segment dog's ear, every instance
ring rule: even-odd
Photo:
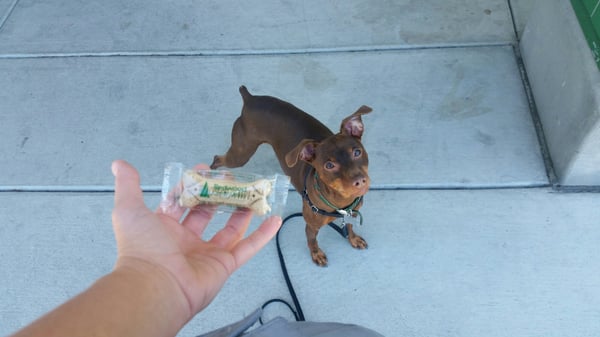
[[[345,118],[342,122],[340,130],[340,133],[358,138],[360,140],[362,136],[364,130],[364,126],[362,120],[361,115],[369,113],[373,110],[369,106],[363,105],[355,112],[351,115]]]
[[[285,160],[288,167],[292,167],[296,165],[299,159],[306,162],[312,162],[315,158],[316,152],[316,148],[319,143],[311,139],[304,139],[285,156]]]

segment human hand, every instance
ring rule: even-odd
[[[187,321],[208,305],[214,298],[229,276],[258,252],[274,236],[281,225],[281,219],[277,217],[269,217],[252,233],[244,238],[252,216],[251,211],[242,211],[233,213],[224,227],[209,240],[204,242],[201,237],[213,215],[214,208],[209,206],[190,212],[180,224],[179,221],[184,213],[184,209],[178,209],[165,214],[160,208],[153,212],[145,206],[141,189],[139,175],[135,168],[124,161],[115,161],[112,165],[112,170],[115,177],[115,204],[112,217],[118,252],[115,270],[126,269],[142,270],[170,280],[179,291],[182,303],[188,313]],[[209,168],[204,165],[197,168]]]

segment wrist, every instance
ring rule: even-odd
[[[138,258],[128,257],[119,257],[113,271],[106,277],[113,279],[113,281],[123,285],[123,289],[128,293],[124,295],[138,305],[146,305],[145,315],[148,315],[148,322],[161,325],[160,330],[172,331],[177,332],[192,318],[192,314],[189,303],[183,291],[176,280],[169,271],[157,265]]]
[[[129,258],[119,260],[114,270],[97,281],[88,289],[18,332],[13,336],[128,336],[132,337],[167,336],[175,336],[182,327],[191,317],[189,305],[177,283],[167,271],[142,260]]]

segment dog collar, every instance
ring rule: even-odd
[[[314,178],[315,176],[315,183],[314,187],[318,194],[320,199],[329,207],[333,208],[335,212],[329,212],[319,208],[311,201],[307,191],[307,181],[310,171],[306,173],[304,185],[305,187],[302,196],[307,202],[309,206],[313,211],[313,212],[321,215],[339,218],[343,218],[342,222],[342,226],[346,225],[345,224],[345,217],[349,216],[354,217],[359,216],[360,224],[362,227],[363,221],[362,214],[357,210],[354,209],[359,205],[363,198],[362,196],[358,197],[349,205],[343,208],[339,208],[329,201],[324,197],[318,184],[318,174],[315,170]]]

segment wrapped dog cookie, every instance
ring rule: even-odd
[[[182,163],[168,163],[165,167],[162,191],[161,207],[166,211],[172,207],[179,207],[193,209],[197,206],[207,204],[219,206],[219,210],[234,211],[239,208],[249,209],[257,216],[274,215],[281,215],[286,202],[290,183],[289,177],[277,174],[267,177],[256,174],[222,170],[201,170],[185,169]]]

